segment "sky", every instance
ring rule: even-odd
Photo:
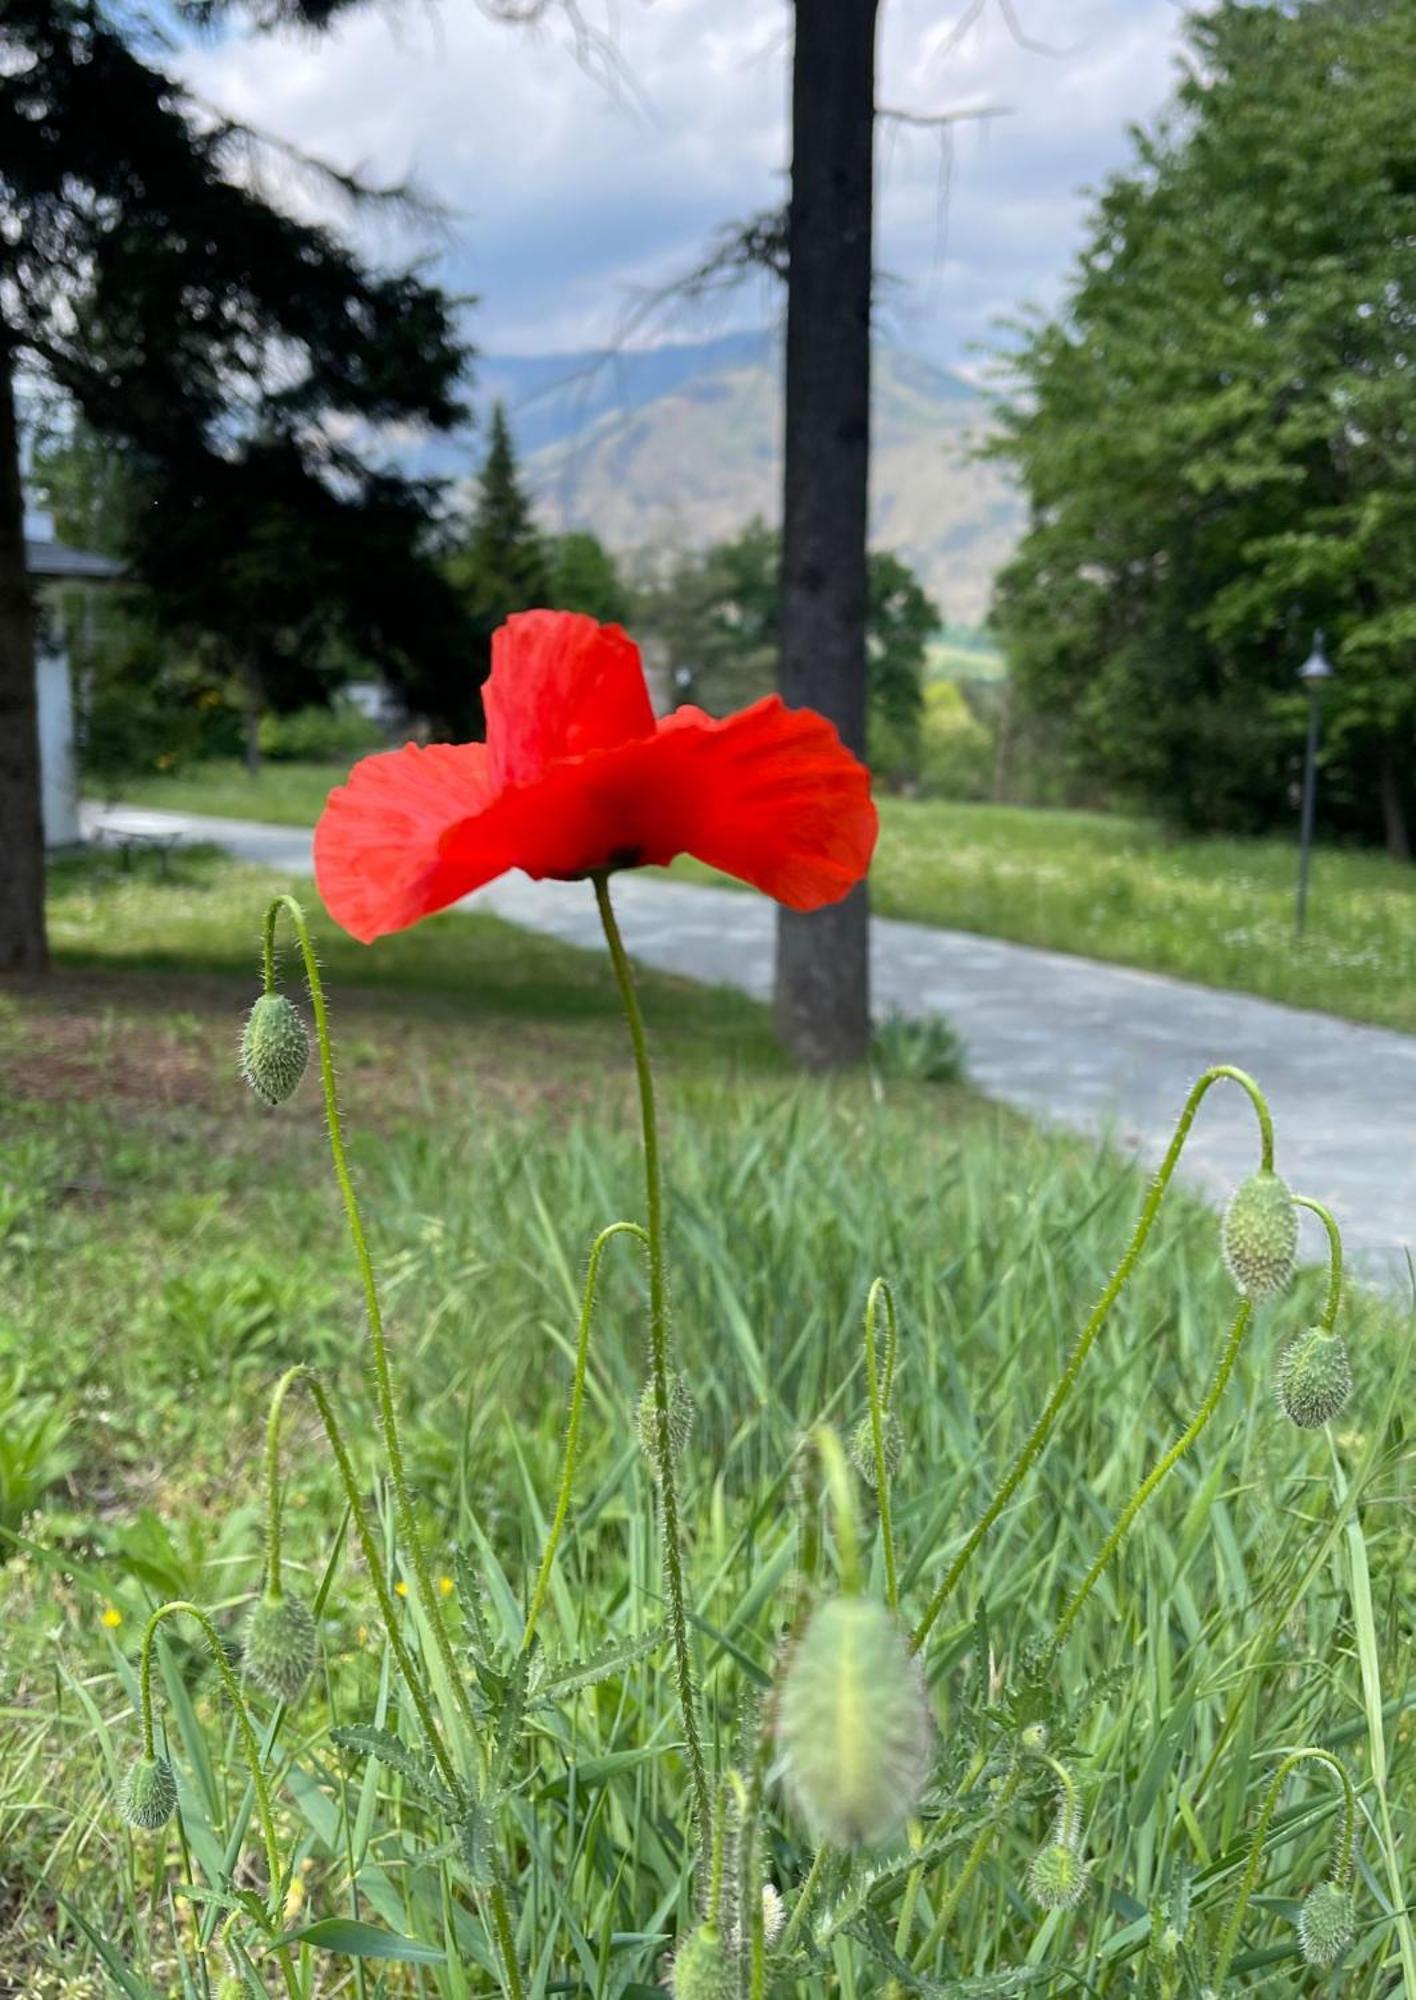
[[[478,295],[468,330],[483,352],[528,354],[603,347],[621,337],[643,299],[696,263],[721,226],[780,204],[787,189],[790,11],[784,0],[581,0],[588,23],[612,37],[618,85],[578,59],[560,9],[531,31],[495,21],[473,0],[357,8],[327,37],[227,37],[184,53],[182,76],[210,104],[335,163],[386,179],[412,179],[450,211],[441,234],[385,221],[368,245],[387,262],[431,254],[442,283]],[[1127,126],[1153,121],[1174,83],[1183,16],[1173,0],[882,0],[877,103],[923,113],[998,108],[998,117],[956,125],[944,147],[937,132],[882,122],[878,144],[878,264],[889,274],[887,335],[904,348],[975,373],[1001,319],[1026,304],[1053,307],[1083,239],[1086,193],[1128,159]],[[689,339],[768,322],[777,306],[765,281],[703,314],[652,314],[636,322],[633,340]]]

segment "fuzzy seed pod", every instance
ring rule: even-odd
[[[696,1407],[693,1397],[680,1373],[671,1367],[667,1377],[670,1449],[674,1459],[682,1456],[696,1417]],[[658,1454],[657,1449],[658,1419],[653,1380],[644,1386],[636,1408],[636,1428],[640,1447],[657,1472]]]
[[[133,1827],[153,1832],[164,1826],[174,1811],[178,1799],[174,1773],[167,1758],[160,1756],[135,1760],[129,1768],[119,1793],[119,1808],[124,1819]]]
[[[920,1672],[898,1623],[884,1606],[871,1598],[843,1596],[827,1600],[816,1611],[787,1663],[778,1702],[779,1768],[791,1796],[818,1839],[843,1847],[880,1844],[894,1837],[916,1806],[929,1776],[932,1721]]]
[[[857,1426],[851,1438],[850,1457],[855,1470],[870,1489],[875,1490],[877,1482],[877,1470],[871,1420],[868,1413]],[[882,1445],[887,1473],[893,1479],[903,1459],[905,1450],[905,1435],[899,1419],[892,1410],[886,1410],[882,1419]]]
[[[761,1893],[763,1922],[763,1937],[765,1946],[769,1949],[776,1944],[786,1925],[786,1910],[782,1897],[775,1885],[769,1882],[763,1884]]]
[[[1277,1387],[1280,1404],[1286,1416],[1300,1429],[1318,1429],[1332,1420],[1344,1409],[1353,1385],[1346,1347],[1341,1337],[1316,1326],[1296,1336],[1284,1350],[1278,1369]]]
[[[738,1986],[737,1972],[725,1948],[716,1926],[704,1922],[682,1940],[673,1958],[670,1977],[670,1991],[675,2000],[737,2000]]]
[[[295,1703],[303,1692],[314,1665],[316,1652],[316,1623],[312,1612],[301,1598],[291,1595],[273,1596],[267,1592],[253,1608],[246,1627],[244,1657],[248,1673],[257,1686],[287,1705]]]
[[[291,1001],[283,993],[265,992],[257,999],[246,1021],[242,1037],[239,1065],[241,1074],[264,1104],[274,1107],[288,1100],[301,1082],[309,1057],[309,1040],[304,1021]]]
[[[1332,1881],[1317,1884],[1304,1899],[1298,1919],[1299,1942],[1304,1960],[1311,1966],[1326,1968],[1332,1965],[1354,1940],[1355,1927],[1350,1897]]]
[[[1236,1190],[1223,1217],[1222,1246],[1225,1262],[1239,1291],[1255,1300],[1285,1290],[1295,1269],[1298,1233],[1297,1209],[1287,1185],[1276,1173],[1266,1169],[1255,1173]]]
[[[1031,1900],[1046,1911],[1074,1908],[1085,1896],[1090,1874],[1090,1863],[1072,1843],[1054,1839],[1037,1852],[1028,1868],[1027,1889]]]

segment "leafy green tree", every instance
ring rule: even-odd
[[[450,559],[447,571],[466,602],[484,646],[489,648],[491,634],[511,613],[546,605],[550,586],[546,550],[520,477],[505,407],[498,401],[492,411],[488,449],[478,478],[476,499],[468,541]]]
[[[1412,12],[1404,0],[1303,0],[1288,9],[1225,2],[1188,25],[1193,64],[1158,132],[1136,140],[1136,165],[1106,187],[1063,314],[1023,329],[1000,449],[1018,465],[1032,503],[1031,531],[998,586],[994,617],[1024,697],[1036,709],[1062,715],[1089,761],[1187,825],[1257,826],[1290,818],[1303,708],[1293,677],[1321,626],[1340,672],[1330,698],[1325,810],[1405,856],[1416,793],[1416,366],[1411,365],[1416,266],[1416,129],[1411,118]]]
[[[781,536],[759,519],[729,540],[681,557],[647,600],[641,617],[664,658],[676,695],[720,714],[769,692],[775,681],[780,628]],[[867,634],[867,702],[870,754],[877,767],[900,779],[912,776],[918,767],[926,643],[939,626],[941,616],[905,562],[890,552],[873,552],[868,559]]]
[[[162,66],[171,24],[207,24],[230,11],[218,0],[174,0],[162,34],[142,11],[94,0],[7,0],[0,80],[0,640],[0,841],[8,861],[0,881],[0,968],[40,969],[45,957],[32,631],[22,532],[16,380],[42,379],[70,400],[96,433],[125,452],[141,501],[131,514],[127,556],[173,626],[223,646],[256,699],[304,700],[322,680],[321,651],[334,634],[383,668],[424,711],[475,720],[480,709],[460,605],[425,552],[435,493],[382,467],[354,443],[393,423],[442,431],[461,420],[456,388],[466,360],[447,299],[413,274],[370,272],[332,232],[270,205],[249,171],[252,135],[200,114]],[[254,11],[254,25],[326,26],[344,0],[273,0]]]
[[[545,546],[548,577],[546,602],[551,608],[583,612],[603,623],[627,624],[632,616],[632,598],[614,559],[593,534],[575,530],[550,539]]]

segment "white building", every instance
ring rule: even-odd
[[[109,557],[68,547],[55,540],[51,515],[27,508],[25,519],[26,563],[36,591],[36,679],[42,787],[42,810],[45,845],[52,848],[76,844],[80,840],[75,712],[63,603],[64,593],[77,586],[87,588],[113,582],[121,575],[121,566]]]

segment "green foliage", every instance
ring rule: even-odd
[[[892,1079],[934,1083],[956,1083],[963,1080],[966,1066],[965,1050],[958,1036],[943,1017],[935,1015],[916,1020],[894,1011],[874,1030],[871,1046],[871,1062],[881,1075]]]
[[[722,714],[771,692],[775,680],[780,608],[781,535],[758,518],[736,536],[699,553],[683,556],[645,598],[639,615],[646,631],[664,652],[674,697]],[[940,624],[939,613],[904,562],[887,551],[870,556],[867,655],[871,762],[880,775],[895,783],[914,778],[919,770],[924,668],[928,643]]]
[[[23,1367],[15,1359],[0,1377],[0,1564],[5,1559],[4,1536],[18,1533],[31,1511],[72,1471],[80,1456],[73,1435],[71,1413],[63,1401],[50,1393],[28,1391]],[[6,1359],[0,1349],[0,1369]]]
[[[209,118],[173,79],[166,40],[124,7],[29,0],[6,11],[9,60],[0,81],[0,196],[8,218],[0,258],[6,301],[6,363],[40,376],[122,462],[112,481],[45,470],[71,512],[82,503],[107,514],[159,626],[242,684],[246,705],[317,701],[351,655],[375,663],[422,709],[477,716],[460,608],[424,549],[438,494],[374,461],[356,441],[390,424],[442,432],[461,420],[456,388],[466,360],[450,299],[411,272],[372,270],[333,232],[264,197],[263,142],[230,120]],[[324,26],[343,0],[287,0],[256,12],[256,25]],[[175,9],[173,29],[228,10],[192,3]],[[355,203],[376,192],[324,170]]]
[[[603,623],[628,624],[633,610],[630,595],[613,557],[593,534],[585,531],[574,531],[550,538],[545,545],[547,588],[544,602],[552,608],[584,613]]]
[[[259,727],[259,748],[262,757],[276,763],[315,762],[346,767],[356,759],[384,747],[385,737],[378,724],[367,716],[346,696],[336,694],[327,705],[308,706],[286,714],[274,711],[262,715]]]
[[[1410,14],[1405,4],[1304,0],[1291,8],[1225,3],[1190,17],[1192,63],[1169,119],[1136,143],[1136,165],[1106,186],[1061,316],[1022,327],[1013,359],[1018,389],[998,449],[1018,466],[1031,500],[1032,528],[1000,581],[993,619],[1022,690],[1035,708],[1066,719],[1074,743],[1104,772],[1190,826],[1255,828],[1287,816],[1303,730],[1295,676],[1317,626],[1326,628],[1340,677],[1331,692],[1323,809],[1330,819],[1406,853],[1416,765],[1416,458],[1416,397],[1407,302],[1416,284],[1416,154],[1409,106]]]
[[[518,1661],[525,1597],[556,1477],[585,1246],[609,1216],[635,1211],[641,1165],[603,966],[492,925],[452,916],[381,959],[326,937],[355,1157],[393,1309],[410,1474],[489,1752],[481,1816],[448,1814],[344,1521],[344,1494],[310,1425],[289,1428],[287,1558],[320,1611],[327,1672],[268,1748],[280,1840],[302,1902],[288,1928],[312,1938],[303,1994],[333,1974],[330,1949],[385,1950],[388,2000],[496,1991],[476,1901],[499,1870],[540,1990],[576,1985],[595,2000],[652,1992],[694,1926],[687,1789],[659,1600],[653,1479],[632,1441],[643,1362],[644,1272],[633,1254],[608,1265],[591,1358],[583,1461],[536,1648]],[[1274,1748],[1318,1738],[1350,1758],[1363,1793],[1364,1850],[1344,1990],[1378,2000],[1399,1974],[1374,1732],[1383,1728],[1392,1802],[1411,1788],[1403,1610],[1410,1597],[1409,1328],[1361,1294],[1346,1309],[1359,1378],[1336,1454],[1290,1429],[1267,1390],[1278,1340],[1315,1319],[1323,1286],[1306,1270],[1257,1327],[1206,1443],[1156,1496],[1053,1671],[1040,1640],[1103,1530],[1209,1378],[1230,1295],[1211,1212],[1174,1196],[1048,1447],[929,1644],[929,1702],[944,1721],[920,1835],[845,1871],[828,1853],[806,1918],[768,1954],[778,1993],[883,1992],[913,1871],[920,1872],[910,1956],[980,1836],[986,1855],[941,1947],[916,1976],[927,1990],[1137,1993],[1153,1903],[1194,1967],[1205,1927],[1227,1913]],[[192,1298],[213,1307],[247,1258],[282,1260],[281,1343],[324,1354],[382,1537],[396,1534],[375,1479],[356,1278],[329,1254],[339,1215],[308,1093],[281,1124],[233,1094],[161,1114],[145,1103],[29,1104],[10,1085],[0,1131],[44,1190],[0,1271],[0,1345],[37,1351],[45,1389],[85,1398],[75,1497],[42,1513],[5,1581],[18,1682],[0,1717],[0,1830],[17,1913],[5,1960],[26,1986],[118,1963],[143,2000],[201,1990],[199,1938],[252,1939],[262,1877],[228,1716],[195,1649],[163,1651],[158,1694],[182,1782],[182,1843],[95,1848],[91,1806],[131,1755],[134,1631],[159,1580],[129,1566],[116,1534],[159,1472],[161,1515],[203,1528],[192,1581],[232,1632],[260,1575],[259,1390],[280,1363],[234,1369],[220,1342],[176,1338],[158,1295],[178,1254]],[[901,1360],[892,1398],[912,1445],[890,1492],[905,1605],[917,1606],[1018,1444],[1130,1230],[1144,1177],[1097,1147],[1034,1131],[962,1096],[745,1074],[723,1089],[723,1056],[761,1024],[737,1002],[654,980],[645,1007],[661,1024],[678,1358],[702,1405],[681,1469],[697,1663],[714,1736],[751,1776],[781,1639],[814,1598],[802,1551],[831,1526],[791,1473],[803,1429],[859,1414],[861,1303],[883,1243],[900,1276]],[[233,993],[250,945],[231,921],[258,879],[200,859],[182,884],[138,878],[121,892],[124,926],[62,876],[67,938],[86,922],[127,969],[134,1019],[161,1020],[179,988],[141,965],[159,946],[214,989],[202,1025],[213,1077],[229,1074]],[[1295,1898],[1325,1873],[1336,1821],[1328,1787],[1299,1779],[1286,1799],[1234,1972],[1301,1979]],[[1096,1888],[1063,1923],[1042,1922],[1022,1899],[1028,1860],[1052,1827],[1055,1785],[1039,1745],[1085,1775]],[[814,1860],[805,1827],[770,1787],[764,1859],[792,1917]],[[411,1592],[398,1621],[437,1698],[437,1672]],[[103,1162],[103,1199],[60,1197],[88,1160]],[[873,1525],[862,1550],[878,1591],[881,1541]],[[126,1619],[111,1640],[97,1614],[112,1600]],[[38,1000],[23,1017],[37,1037],[54,1030]]]
[[[491,635],[511,614],[548,604],[550,583],[546,552],[520,479],[510,429],[502,403],[493,407],[488,447],[478,478],[475,504],[467,542],[447,559],[447,573],[463,599],[477,631],[481,651],[489,664]]]

